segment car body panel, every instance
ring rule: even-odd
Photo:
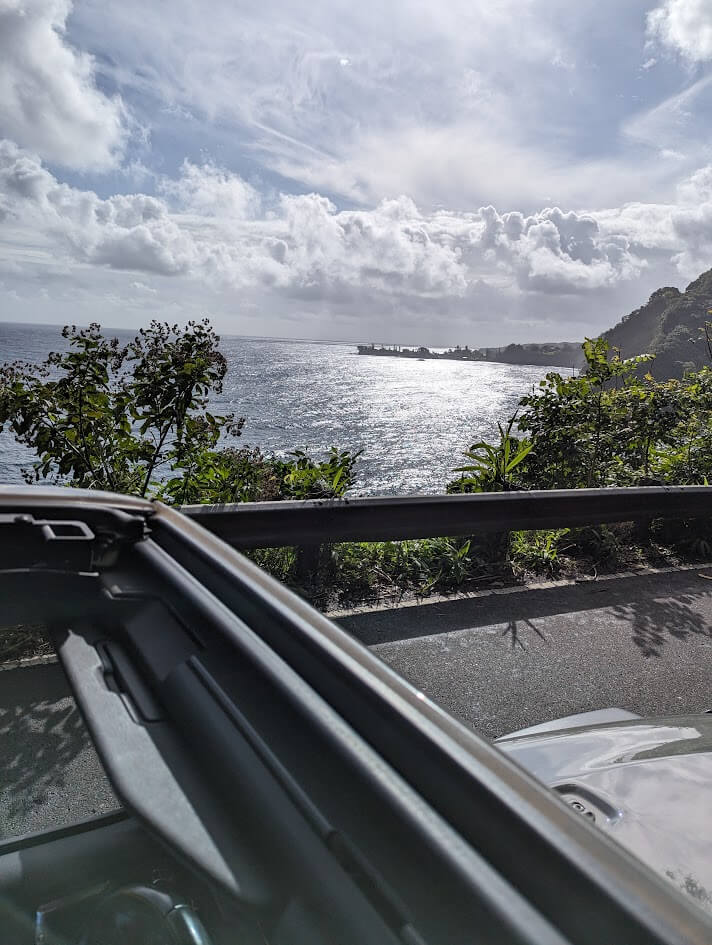
[[[608,723],[640,718],[640,716],[627,710],[616,708],[599,709],[558,718],[524,728],[508,735],[502,736],[498,741],[565,729]]]
[[[712,912],[712,806],[709,799],[712,782],[712,715],[701,715],[664,719],[634,719],[525,734],[515,733],[497,742],[501,749],[553,789],[569,804]]]

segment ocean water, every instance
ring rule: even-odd
[[[233,444],[257,446],[268,452],[284,453],[296,448],[323,454],[330,446],[364,450],[357,467],[353,496],[442,492],[470,443],[495,436],[497,422],[505,421],[516,408],[519,398],[532,390],[549,368],[488,363],[469,363],[358,356],[355,345],[222,336],[221,348],[230,363],[222,394],[212,399],[211,410],[216,413],[232,412],[247,419],[242,436]],[[0,323],[0,362],[20,359],[39,362],[51,351],[64,347],[58,327]],[[30,464],[32,457],[7,431],[0,434],[0,483],[21,483],[21,468]],[[134,333],[112,332],[126,341]]]

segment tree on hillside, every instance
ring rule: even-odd
[[[656,379],[663,380],[673,377],[681,378],[690,367],[697,371],[707,363],[710,352],[697,340],[709,319],[709,311],[712,304],[712,269],[697,277],[682,293],[675,287],[664,287],[653,293],[647,303],[623,318],[617,325],[605,332],[602,336],[611,346],[628,356],[649,352],[656,357],[647,369]]]
[[[712,371],[706,367],[688,374],[681,380],[656,381],[648,369],[654,362],[649,354],[623,360],[602,338],[584,342],[587,370],[577,378],[551,373],[540,383],[538,391],[520,400],[519,430],[526,434],[532,447],[519,474],[525,488],[569,488],[641,485],[650,483],[687,484],[703,483],[712,477]]]

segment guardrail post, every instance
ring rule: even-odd
[[[494,561],[498,565],[507,562],[508,558],[510,538],[510,530],[502,530],[485,535],[485,542],[490,545],[491,550]]]
[[[296,549],[295,572],[295,577],[299,585],[306,587],[314,585],[319,572],[322,544],[298,545]]]

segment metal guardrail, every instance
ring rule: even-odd
[[[235,548],[248,548],[294,545],[309,546],[328,542],[393,540],[474,534],[493,531],[542,529],[663,518],[697,518],[712,515],[712,486],[685,486],[542,491],[456,495],[389,497],[186,506],[180,510]]]

